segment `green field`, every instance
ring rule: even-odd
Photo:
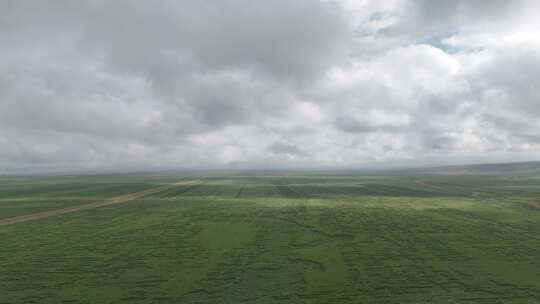
[[[264,172],[224,172],[215,172],[35,177],[0,177],[0,303],[540,303],[540,179],[535,176],[398,174],[394,175],[304,171]],[[156,188],[162,190],[121,203],[2,225],[2,220],[77,206]]]

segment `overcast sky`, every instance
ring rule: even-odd
[[[6,0],[0,2],[0,172],[33,172],[99,170],[111,171],[170,168],[325,167],[389,167],[540,159],[540,0],[458,0],[454,1],[356,0],[275,0],[89,1],[44,1]]]

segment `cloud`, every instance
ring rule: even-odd
[[[283,154],[291,156],[302,156],[306,154],[303,150],[298,147],[294,145],[282,142],[276,142],[269,147],[270,151],[276,154]]]
[[[279,0],[262,4],[248,0],[139,2],[121,1],[34,2],[22,1],[0,3],[0,152],[0,172],[86,170],[110,170],[189,167],[266,166],[364,166],[477,160],[483,154],[486,161],[523,159],[523,155],[535,155],[540,148],[539,104],[533,79],[540,73],[540,7],[536,1],[459,1],[449,2],[419,1]]]

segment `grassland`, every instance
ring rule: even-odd
[[[108,201],[112,198],[148,191],[124,202],[0,226],[0,303],[540,303],[540,179],[534,176],[466,175],[364,175],[352,172],[216,172],[42,177],[0,177],[0,220]]]

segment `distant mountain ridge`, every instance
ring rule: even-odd
[[[419,174],[420,173],[442,175],[518,175],[523,176],[536,175],[540,175],[540,161],[531,161],[527,162],[505,163],[480,164],[447,166],[435,167],[422,169],[418,169]]]

